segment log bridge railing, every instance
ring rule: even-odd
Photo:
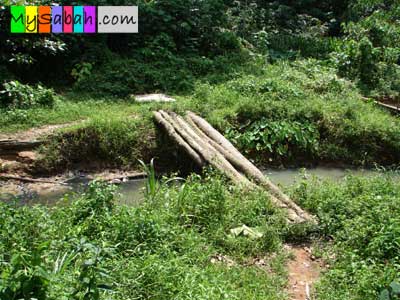
[[[187,112],[184,117],[172,112],[168,112],[161,110],[153,113],[157,123],[162,126],[170,138],[184,151],[201,167],[208,164],[219,170],[235,183],[251,188],[257,188],[257,185],[268,191],[274,204],[281,208],[287,209],[289,222],[298,223],[309,221],[315,222],[312,216],[302,209],[295,203],[274,184],[255,166],[247,159],[220,133],[209,124],[206,120],[191,112]]]

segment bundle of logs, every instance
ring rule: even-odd
[[[288,213],[288,221],[295,223],[310,221],[314,222],[313,217],[303,210],[286,195],[274,184],[255,166],[247,159],[221,134],[209,124],[206,120],[191,112],[187,112],[184,118],[172,112],[161,111],[153,112],[156,122],[164,128],[169,137],[201,167],[208,164],[219,170],[236,184],[243,185],[249,188],[258,188],[258,186],[268,191],[273,202],[279,207],[286,209]]]

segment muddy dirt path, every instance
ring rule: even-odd
[[[321,271],[323,267],[323,262],[312,255],[312,249],[308,246],[289,246],[288,244],[289,251],[293,254],[294,258],[288,262],[287,268],[288,268],[289,279],[288,286],[289,300],[310,300],[315,298],[312,297],[313,291],[313,285],[318,279],[320,275]]]
[[[27,141],[36,140],[42,137],[49,135],[53,133],[57,130],[76,125],[80,123],[84,122],[84,120],[80,120],[80,121],[71,122],[67,123],[51,125],[47,125],[39,127],[32,128],[28,130],[16,132],[17,133],[0,133],[0,140],[12,140]]]
[[[16,149],[1,151],[0,149],[0,173],[7,174],[26,176],[27,171],[29,170],[31,166],[39,157],[35,148],[37,147],[32,147],[32,149]],[[20,143],[27,142],[33,142],[42,140],[61,129],[71,127],[86,121],[84,120],[80,120],[78,121],[60,124],[48,125],[32,128],[31,129],[14,133],[0,133],[0,141],[16,141]]]

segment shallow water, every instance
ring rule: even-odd
[[[0,201],[22,205],[30,205],[41,204],[49,206],[58,205],[72,201],[82,193],[84,192],[89,182],[86,178],[75,178],[69,181],[67,186],[61,186],[55,185],[39,187],[33,190],[26,186],[23,185],[17,186],[12,191],[0,193]],[[137,180],[132,180],[118,184],[117,203],[125,205],[135,205],[144,200],[144,193],[145,179],[139,179]]]
[[[264,170],[264,174],[269,177],[272,182],[281,186],[286,187],[291,185],[302,179],[303,176],[310,177],[315,176],[322,179],[326,179],[339,180],[349,174],[367,176],[371,176],[379,172],[375,170],[351,169],[328,167],[315,167],[317,168],[303,169],[300,168],[296,169],[268,169]]]
[[[19,204],[26,205],[42,204],[50,206],[56,205],[62,205],[64,199],[68,202],[74,199],[80,193],[84,192],[86,186],[89,180],[85,178],[81,178],[77,177],[68,181],[68,186],[47,188],[39,189],[34,192],[25,187],[18,187],[19,190],[11,193],[0,193],[0,201],[12,202],[14,201]],[[338,180],[342,178],[347,174],[353,174],[365,176],[370,176],[379,173],[373,170],[362,170],[326,167],[317,167],[302,171],[302,169],[267,169],[263,171],[265,175],[269,177],[271,181],[283,187],[289,186],[295,183],[303,177],[316,176],[322,179],[327,179]],[[125,205],[136,205],[144,200],[144,193],[145,179],[141,179],[120,183],[117,203]]]

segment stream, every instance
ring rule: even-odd
[[[33,191],[26,185],[15,185],[15,189],[10,191],[0,190],[0,201],[11,202],[15,202],[22,205],[28,205],[43,204],[48,206],[61,205],[65,201],[72,200],[85,190],[89,180],[84,177],[76,177],[69,180],[67,186],[61,186],[47,185],[41,186]],[[140,179],[123,182],[119,185],[119,191],[117,199],[118,204],[132,206],[136,205],[144,200],[144,193],[145,179]],[[348,174],[353,174],[366,176],[370,176],[378,173],[378,171],[327,167],[316,167],[306,170],[306,176],[317,176],[318,178],[325,179],[339,180]],[[283,187],[287,187],[299,180],[302,175],[301,169],[265,169],[264,174],[269,177],[272,182]]]

